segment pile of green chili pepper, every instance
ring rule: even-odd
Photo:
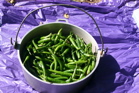
[[[73,82],[79,80],[83,78],[91,72],[95,66],[95,63],[96,57],[92,52],[92,45],[91,43],[87,44],[84,43],[83,39],[72,33],[72,32],[67,36],[62,35],[62,29],[61,29],[56,33],[51,33],[47,35],[32,39],[28,44],[27,42],[25,53],[23,60],[23,63],[25,66],[32,74],[41,79],[44,81],[47,81],[53,83],[68,83]]]

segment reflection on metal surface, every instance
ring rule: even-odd
[[[8,2],[12,4],[15,4],[16,2],[16,0],[5,0]]]
[[[44,23],[42,22],[38,23],[41,25]]]
[[[64,14],[65,19],[66,18],[69,18],[71,16],[68,14]]]

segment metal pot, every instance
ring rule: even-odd
[[[42,93],[76,93],[86,85],[87,85],[88,81],[90,80],[92,75],[98,66],[100,58],[102,55],[103,50],[99,50],[99,48],[97,42],[95,40],[88,32],[81,28],[77,26],[70,24],[65,20],[64,21],[66,22],[62,22],[59,20],[55,21],[57,22],[53,22],[51,23],[45,24],[38,26],[27,33],[22,39],[20,44],[17,43],[17,39],[16,37],[15,47],[18,51],[18,58],[20,62],[20,66],[21,65],[23,70],[24,76],[30,86],[36,90]],[[35,37],[49,34],[50,32],[52,33],[56,33],[61,27],[63,29],[62,32],[65,35],[69,34],[70,31],[74,31],[72,32],[77,35],[83,39],[85,43],[92,43],[92,52],[97,54],[95,67],[94,68],[91,72],[90,74],[89,74],[84,78],[75,82],[62,84],[52,83],[47,82],[40,79],[31,74],[25,67],[22,62],[22,58],[24,54],[24,50],[26,43]],[[16,36],[17,38],[20,29],[24,21],[29,15],[29,13],[24,20],[23,20]],[[64,4],[57,4],[55,5],[52,6],[61,5],[66,5]],[[73,6],[76,8],[78,7]],[[38,10],[37,8],[35,11]],[[30,15],[32,13],[31,11]],[[70,4],[69,6],[71,6]],[[41,8],[43,8],[42,6]]]

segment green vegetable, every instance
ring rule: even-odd
[[[46,42],[48,42],[52,39],[48,38],[44,38],[46,39],[39,40],[38,43],[38,44]]]
[[[30,56],[26,56],[26,57],[23,63],[24,64],[29,60]]]
[[[73,38],[71,36],[69,39],[70,41],[77,50],[79,50],[79,49],[76,44]]]
[[[80,61],[76,61],[68,63],[69,64],[80,64],[87,63],[87,60],[78,60]]]
[[[58,79],[54,78],[56,79],[49,77],[47,77],[47,80],[52,83],[67,83],[63,80]]]
[[[57,74],[67,76],[71,76],[72,74],[73,73],[68,73],[60,71],[52,70],[49,69],[49,71]]]
[[[44,81],[50,82],[53,83],[67,83],[74,82],[83,78],[87,75],[94,69],[95,65],[96,57],[92,52],[92,45],[91,43],[87,44],[84,43],[83,39],[76,35],[74,35],[71,31],[70,34],[66,36],[62,35],[62,29],[61,29],[56,33],[51,33],[45,36],[38,37],[34,38],[26,44],[25,49],[26,50],[24,55],[25,55],[22,60],[24,65],[32,74],[41,79]]]

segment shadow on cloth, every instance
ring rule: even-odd
[[[99,63],[98,67],[94,73],[91,80],[87,86],[82,90],[78,93],[111,93],[116,87],[114,83],[115,78],[115,74],[120,70],[120,68],[116,60],[110,55],[106,55],[100,59],[100,63]]]

